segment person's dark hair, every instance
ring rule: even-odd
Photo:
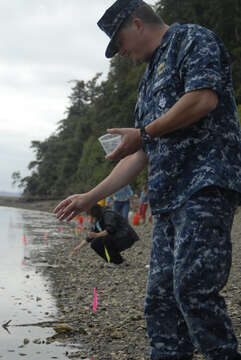
[[[95,219],[100,219],[102,216],[102,207],[98,204],[96,204],[90,208],[87,212],[88,215],[92,215],[90,216],[97,218]]]
[[[144,22],[143,23],[156,25],[160,25],[160,27],[164,25],[164,22],[162,18],[158,16],[152,8],[151,6],[146,3],[144,3],[144,4],[136,8],[133,12],[123,23],[121,27],[121,28],[125,28],[131,26],[132,22],[132,21],[134,18],[138,18],[142,20]]]

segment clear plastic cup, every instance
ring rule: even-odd
[[[121,142],[121,140],[122,136],[118,134],[106,134],[102,136],[98,138],[98,139],[101,144],[103,148],[106,153],[107,154],[108,154],[114,151],[114,150]]]

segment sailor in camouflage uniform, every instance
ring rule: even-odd
[[[113,129],[109,132],[123,134],[122,143],[108,158],[116,160],[123,158],[105,181],[88,193],[67,198],[55,209],[59,219],[71,218],[86,207],[88,202],[95,201],[125,185],[140,172],[147,162],[149,171],[148,191],[150,204],[154,218],[153,241],[145,306],[148,333],[150,338],[152,360],[191,359],[195,348],[210,360],[226,360],[241,359],[237,351],[237,341],[220,291],[227,282],[231,265],[231,230],[235,211],[241,202],[241,145],[240,126],[234,96],[230,70],[229,57],[222,42],[209,30],[197,25],[183,25],[175,24],[169,27],[159,19],[148,5],[141,0],[117,0],[106,12],[97,24],[111,39],[106,51],[106,57],[112,57],[117,53],[129,56],[133,62],[146,61],[147,67],[140,84],[138,100],[135,111],[135,129]]]
[[[231,244],[230,235],[234,212],[238,204],[241,178],[240,139],[239,122],[233,92],[229,64],[229,57],[222,44],[211,31],[196,25],[181,25],[175,24],[168,29],[163,38],[161,46],[157,49],[148,65],[140,86],[138,102],[136,108],[136,127],[146,126],[170,110],[185,93],[201,89],[212,89],[218,94],[219,100],[217,108],[196,123],[167,135],[151,139],[143,145],[149,161],[149,193],[152,211],[156,218],[145,309],[152,349],[152,359],[169,359],[191,355],[193,351],[193,345],[209,359],[230,359],[236,356],[237,344],[230,320],[226,313],[224,299],[218,294],[228,279],[231,263]]]

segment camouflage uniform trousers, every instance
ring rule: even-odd
[[[228,280],[232,259],[231,231],[235,209],[237,208],[239,194],[233,191],[212,186],[204,188],[192,196],[182,207],[169,213],[156,217],[153,232],[153,241],[145,306],[145,312],[148,334],[150,339],[152,360],[186,359],[191,357],[195,348],[207,359],[231,360],[237,355],[237,341],[233,331],[231,321],[227,314],[224,299],[219,293]]]

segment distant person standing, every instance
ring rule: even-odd
[[[140,197],[140,203],[139,208],[140,216],[143,222],[144,224],[146,220],[146,213],[148,206],[148,194],[147,187],[145,184],[142,188],[141,194]]]
[[[114,193],[113,198],[113,202],[112,209],[120,214],[126,219],[128,220],[128,215],[130,208],[130,199],[133,195],[133,192],[129,184],[118,191]]]
[[[111,195],[106,197],[106,206],[110,207],[111,208],[112,208],[113,198],[113,194]]]

